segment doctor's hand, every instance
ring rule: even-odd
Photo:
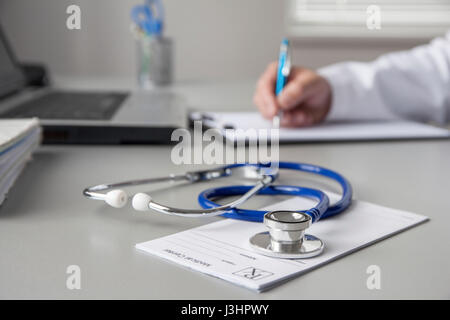
[[[319,123],[324,120],[330,109],[331,105],[332,93],[330,85],[326,79],[311,70],[300,67],[292,67],[287,83],[279,96],[275,96],[275,90],[277,74],[277,62],[272,62],[261,76],[258,81],[253,101],[265,119],[272,119],[280,110],[284,112],[281,121],[281,125],[287,127],[308,126]]]

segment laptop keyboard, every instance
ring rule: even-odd
[[[22,118],[37,117],[43,119],[97,120],[110,120],[114,114],[127,97],[129,93],[111,92],[70,92],[56,91],[44,95],[21,104],[11,109],[4,113],[0,114],[0,118]]]

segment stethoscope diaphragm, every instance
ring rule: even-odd
[[[290,259],[299,259],[310,258],[321,254],[324,248],[324,242],[316,237],[311,235],[305,234],[305,230],[312,224],[312,217],[303,212],[293,211],[284,211],[273,211],[269,212],[264,215],[264,223],[269,231],[258,233],[252,236],[249,240],[251,247],[257,252],[264,255],[272,257]]]

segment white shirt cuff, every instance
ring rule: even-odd
[[[348,84],[348,80],[339,65],[332,65],[319,69],[317,72],[326,79],[329,83],[331,87],[332,94],[332,98],[330,110],[327,115],[325,120],[344,120],[348,118],[350,110],[349,109],[349,104],[347,92],[346,87]]]

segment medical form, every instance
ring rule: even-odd
[[[248,222],[226,219],[157,239],[137,244],[137,248],[151,254],[200,272],[219,278],[255,291],[262,291],[267,290],[290,279],[383,239],[426,221],[427,217],[413,213],[393,209],[362,201],[355,200],[350,208],[342,214],[318,222],[312,225],[306,232],[317,236],[325,242],[325,251],[320,255],[313,258],[298,260],[279,259],[264,256],[256,253],[251,249],[248,240],[255,233],[266,231],[265,226],[261,223]],[[313,201],[305,198],[295,197],[262,209],[264,210],[294,210],[305,209],[312,206]],[[338,197],[327,193],[332,201]]]

